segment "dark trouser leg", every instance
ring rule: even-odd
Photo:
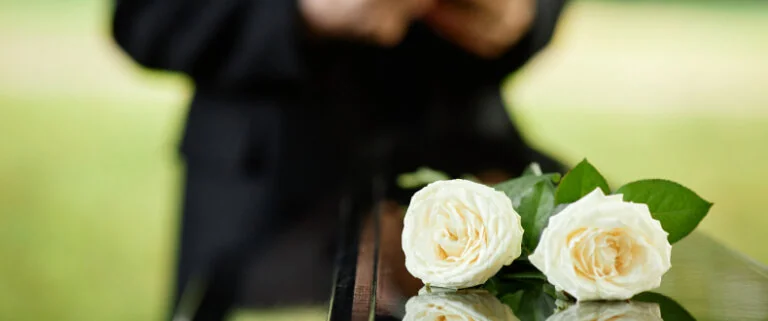
[[[175,298],[175,307],[183,309],[182,313],[194,313],[196,320],[223,320],[233,307],[238,291],[239,280],[242,276],[246,255],[257,242],[252,239],[258,225],[268,219],[263,213],[264,195],[264,184],[257,179],[212,166],[198,164],[193,161],[188,167],[181,223],[181,233],[178,256]],[[182,297],[185,302],[179,302]]]

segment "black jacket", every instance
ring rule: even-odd
[[[414,24],[406,38],[399,46],[389,49],[337,41],[312,41],[306,36],[295,0],[118,0],[115,9],[114,36],[120,46],[137,62],[149,68],[177,71],[190,75],[196,87],[182,146],[188,159],[213,159],[228,166],[245,167],[249,173],[286,171],[280,179],[290,179],[291,174],[312,175],[317,172],[338,172],[374,158],[393,171],[410,170],[419,165],[427,165],[459,175],[484,167],[522,168],[532,158],[504,111],[499,85],[505,76],[516,70],[548,44],[565,0],[538,0],[536,18],[528,34],[501,58],[494,60],[480,59],[438,37],[423,25]],[[474,162],[467,162],[458,155],[473,153]]]
[[[314,217],[319,223],[298,224],[295,234],[277,232],[275,216],[283,222],[296,222],[294,214],[314,211],[317,202],[352,177],[363,179],[375,173],[382,174],[387,186],[394,186],[395,175],[425,165],[457,176],[490,168],[506,169],[516,174],[532,161],[539,161],[545,169],[556,170],[556,164],[529,148],[519,136],[505,109],[499,88],[503,78],[523,65],[548,44],[565,0],[538,0],[535,22],[522,40],[499,59],[483,60],[438,37],[424,25],[415,23],[401,44],[389,49],[335,40],[313,40],[306,36],[295,0],[117,0],[114,13],[114,38],[129,56],[144,67],[185,73],[194,81],[195,91],[186,122],[181,149],[186,159],[187,175],[177,296],[188,279],[200,269],[222,270],[217,274],[230,277],[241,263],[224,263],[221,252],[231,252],[242,243],[275,245],[267,232],[278,234],[284,243],[314,255],[296,256],[307,260],[287,263],[279,254],[271,262],[268,254],[260,256],[260,266],[272,270],[250,274],[270,278],[253,280],[250,289],[264,289],[251,301],[270,302],[296,297],[296,289],[316,288],[317,297],[324,297],[329,284],[319,260],[329,255],[315,253],[335,232],[325,219]],[[233,287],[243,281],[226,277],[219,288],[228,295],[211,295],[227,302]],[[311,265],[316,276],[290,272],[282,267]],[[410,193],[391,188],[386,191],[406,203]],[[282,298],[274,289],[285,289]],[[291,239],[306,243],[291,245]]]

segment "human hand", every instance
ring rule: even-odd
[[[360,40],[386,46],[396,45],[404,36],[411,22],[425,13],[433,4],[435,0],[299,0],[300,10],[310,29],[313,33],[325,37],[335,37]]]
[[[439,34],[468,51],[483,58],[496,58],[522,38],[532,24],[535,14],[535,0],[439,0],[430,10],[425,17],[426,22]]]

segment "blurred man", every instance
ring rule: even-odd
[[[206,291],[201,295],[197,315],[200,320],[221,320],[244,288],[257,294],[252,301],[276,304],[291,296],[328,297],[331,276],[320,266],[330,266],[335,229],[333,213],[335,200],[359,190],[374,175],[384,178],[387,194],[405,203],[409,195],[394,188],[395,175],[425,165],[458,177],[465,173],[516,175],[531,161],[539,161],[545,169],[557,170],[557,165],[530,149],[520,138],[504,108],[500,92],[501,79],[521,66],[549,42],[564,0],[117,0],[114,15],[114,36],[118,44],[138,63],[148,68],[177,71],[189,75],[196,85],[180,150],[186,159],[186,179],[177,278],[176,301],[193,278],[202,280]],[[252,257],[263,270],[244,272]]]

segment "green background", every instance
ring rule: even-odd
[[[0,320],[162,320],[176,230],[180,175],[175,150],[190,90],[184,77],[140,70],[109,41],[109,2],[92,0],[0,0]],[[659,177],[681,182],[715,204],[700,230],[766,264],[768,260],[763,232],[768,226],[763,204],[768,187],[768,92],[768,6],[755,1],[666,2],[662,1],[576,1],[568,8],[552,45],[503,87],[515,118],[533,144],[573,164],[586,156],[616,186],[634,179]],[[323,306],[298,310],[249,313],[243,319],[323,319]]]

